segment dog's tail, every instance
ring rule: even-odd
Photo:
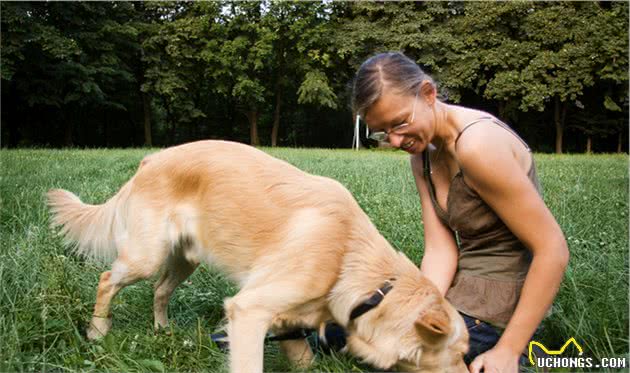
[[[126,207],[131,187],[131,180],[113,197],[102,205],[91,205],[83,203],[77,196],[70,192],[62,189],[52,189],[47,194],[48,204],[51,209],[52,215],[51,225],[61,227],[60,234],[64,236],[67,244],[73,245],[77,254],[99,261],[110,262],[117,256],[116,238],[125,230],[126,222]]]

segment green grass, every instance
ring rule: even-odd
[[[172,325],[170,334],[152,332],[152,290],[150,281],[125,288],[113,304],[114,328],[105,339],[96,343],[87,342],[82,335],[91,314],[99,274],[106,268],[72,256],[49,228],[49,217],[43,194],[52,187],[72,190],[88,203],[103,203],[135,172],[139,162],[150,149],[131,150],[1,150],[0,157],[2,170],[0,177],[0,371],[75,371],[79,370],[140,371],[226,371],[226,357],[207,337],[222,321],[222,298],[237,292],[220,274],[203,267],[174,293],[169,309]],[[543,322],[545,329],[540,341],[550,348],[558,348],[572,335],[581,343],[587,355],[599,357],[627,355],[628,347],[628,161],[627,155],[537,155],[536,159],[545,193],[544,198],[566,235],[572,255],[569,267],[551,316]],[[335,178],[347,187],[387,239],[417,263],[422,258],[423,232],[419,202],[406,157],[403,153],[341,150],[263,149],[308,172]],[[314,369],[325,371],[358,371],[370,369],[350,356],[320,356]],[[277,343],[268,343],[265,364],[267,371],[287,371],[292,369],[279,353]]]

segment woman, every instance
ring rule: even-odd
[[[517,372],[521,355],[542,319],[549,310],[561,282],[569,257],[567,246],[561,229],[542,200],[533,157],[530,148],[507,125],[485,112],[445,103],[438,101],[435,82],[411,60],[400,53],[384,53],[372,57],[363,63],[356,75],[353,93],[353,109],[364,121],[371,132],[370,138],[384,141],[411,154],[411,167],[420,197],[425,234],[425,252],[420,269],[462,314],[470,332],[470,348],[467,360],[471,372]]]

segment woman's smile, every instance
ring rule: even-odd
[[[398,148],[410,154],[416,154],[421,152],[425,149],[423,148],[424,141],[420,138],[413,138],[405,137],[400,142],[397,147]]]
[[[411,139],[411,140],[404,142],[401,144],[400,149],[407,151],[408,150],[415,144],[415,140]]]

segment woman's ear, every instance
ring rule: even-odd
[[[423,80],[420,86],[420,95],[425,102],[430,106],[431,106],[436,102],[437,92],[435,84],[429,80]]]

